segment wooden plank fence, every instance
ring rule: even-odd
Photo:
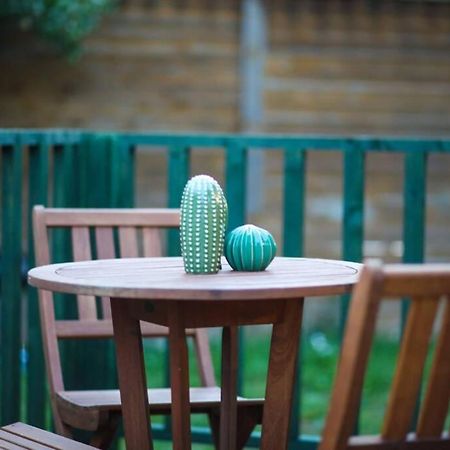
[[[1,235],[0,316],[1,320],[0,385],[0,425],[21,419],[40,427],[46,427],[46,400],[45,377],[41,346],[36,292],[25,285],[25,270],[35,264],[30,227],[30,212],[34,204],[63,207],[133,207],[135,150],[138,146],[165,148],[167,153],[168,207],[179,207],[182,190],[190,175],[191,150],[219,148],[225,153],[225,189],[229,207],[229,227],[233,228],[246,222],[246,204],[247,154],[249,149],[260,151],[277,150],[284,154],[283,185],[284,207],[282,216],[283,254],[289,256],[301,256],[303,252],[307,169],[308,154],[318,151],[341,151],[343,158],[343,177],[342,258],[359,262],[363,254],[364,228],[365,158],[371,152],[386,152],[404,155],[403,222],[404,262],[418,262],[424,259],[427,158],[432,153],[450,153],[450,140],[401,138],[221,135],[187,135],[144,133],[105,133],[50,130],[0,130],[0,145],[2,184],[1,203]],[[111,346],[103,344],[88,351],[103,355],[99,370],[91,380],[72,379],[69,383],[76,387],[88,383],[92,387],[98,379],[103,388],[114,383],[114,363]],[[291,448],[314,449],[318,438],[302,436],[299,428],[301,384],[300,372],[291,430]],[[27,376],[23,381],[20,358],[22,346],[21,326],[23,301],[28,303],[26,348],[28,353]],[[72,258],[66,250],[65,236],[61,235],[52,243],[60,260]],[[208,431],[195,429],[192,437],[199,442],[210,442]],[[66,370],[80,355],[81,349],[68,347],[71,357],[65,359]],[[167,423],[155,429],[154,435],[160,438],[170,438],[170,430]],[[178,253],[177,239],[174,234],[169,244],[169,253]],[[342,325],[346,316],[348,298],[342,298]],[[251,445],[258,446],[258,435],[251,438]],[[62,314],[71,315],[68,308]],[[24,409],[27,417],[20,417]]]

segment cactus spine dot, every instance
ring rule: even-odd
[[[228,262],[233,269],[239,271],[262,271],[266,269],[275,256],[277,247],[273,236],[266,230],[250,224],[246,224],[231,231],[227,236],[225,243],[225,255]]]
[[[220,185],[212,177],[205,175],[199,175],[190,179],[184,189],[181,202],[181,226],[180,231],[181,249],[185,271],[194,274],[206,274],[217,273],[221,267],[221,257],[223,253],[225,231],[227,226],[228,212],[227,203]]]

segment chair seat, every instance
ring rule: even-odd
[[[21,449],[46,450],[94,450],[95,448],[66,438],[34,427],[23,423],[19,422],[0,428],[0,448],[20,450]]]
[[[81,391],[65,391],[59,392],[57,400],[62,407],[79,408],[86,410],[96,410],[100,411],[105,410],[112,411],[121,409],[120,393],[119,390],[85,390]],[[192,410],[197,412],[208,411],[214,406],[220,407],[221,388],[217,387],[195,387],[190,389],[190,400]],[[154,388],[148,390],[150,410],[156,414],[166,414],[170,412],[171,404],[171,392],[170,388]],[[247,399],[242,397],[238,397],[238,405],[256,406],[264,404],[264,399],[260,398],[253,399]]]

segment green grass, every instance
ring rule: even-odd
[[[301,394],[301,417],[300,426],[303,434],[320,434],[326,412],[340,348],[336,334],[317,331],[303,337],[301,349],[302,355],[302,378],[303,390]],[[375,342],[364,388],[360,425],[360,431],[366,433],[377,433],[383,416],[387,392],[389,388],[398,347],[397,342],[387,337],[378,337]],[[245,330],[244,361],[244,396],[264,396],[270,338],[270,327],[261,326]],[[148,342],[145,347],[148,379],[150,387],[165,386],[165,345],[161,342]],[[220,356],[220,334],[213,332],[210,337],[217,379],[219,380]],[[192,348],[190,350],[191,385],[200,385],[197,371],[193,369],[195,365]],[[207,426],[206,417],[193,416],[192,424],[198,426]],[[171,444],[166,442],[157,442],[155,450],[171,449]],[[211,446],[195,444],[195,450],[211,450]],[[155,418],[154,423],[160,422],[160,418]]]

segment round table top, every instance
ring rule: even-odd
[[[255,300],[291,298],[341,294],[349,292],[358,279],[362,265],[357,263],[333,260],[301,258],[276,257],[265,271],[257,272],[240,272],[232,270],[224,258],[222,262],[222,270],[217,274],[199,275],[185,274],[181,257],[164,257],[160,258],[129,258],[87,261],[56,264],[38,267],[30,270],[28,274],[29,284],[45,290],[70,293],[121,298],[180,300]]]

